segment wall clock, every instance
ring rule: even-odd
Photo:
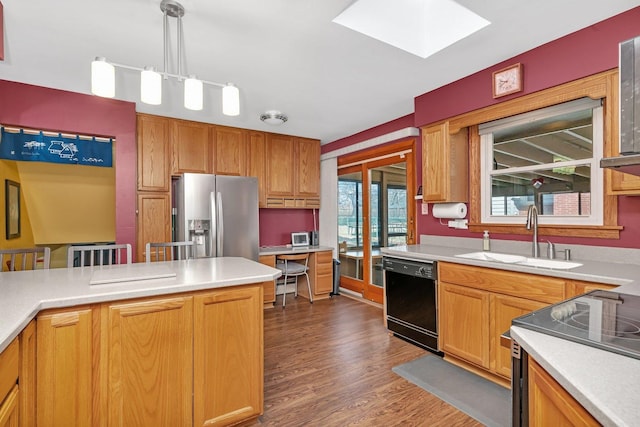
[[[522,82],[522,75],[523,67],[521,63],[515,64],[497,71],[493,72],[493,99],[521,91],[523,87]]]

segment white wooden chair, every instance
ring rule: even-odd
[[[167,242],[155,243],[149,242],[146,244],[145,253],[146,262],[149,263],[155,261],[169,261],[193,258],[194,252],[193,241],[182,241],[180,242]]]
[[[70,246],[68,250],[67,267],[89,266],[100,265],[123,264],[132,264],[132,249],[130,244],[112,244],[110,245],[96,245]]]
[[[313,300],[308,273],[308,265],[309,253],[302,253],[300,254],[284,254],[276,256],[276,267],[282,271],[282,283],[284,284],[283,303],[283,308],[285,308],[286,302],[287,285],[289,277],[294,279],[295,289],[294,293],[296,298],[298,293],[297,288],[297,278],[304,275],[306,277],[309,294],[310,303],[313,303]]]
[[[50,269],[50,262],[51,252],[49,247],[35,247],[33,248],[5,249],[0,250],[0,271],[3,271],[5,264],[8,271],[33,270],[42,266],[43,269]]]

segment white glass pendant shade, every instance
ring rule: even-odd
[[[108,63],[104,57],[98,57],[91,63],[91,92],[97,96],[113,98],[115,95],[115,70],[114,66]]]
[[[223,87],[222,92],[222,111],[224,115],[231,116],[237,116],[240,114],[240,110],[239,89],[235,86],[230,83]]]
[[[189,78],[185,79],[184,86],[184,107],[191,110],[203,110],[203,83],[194,76],[189,76]]]
[[[160,73],[156,72],[153,67],[146,67],[141,73],[141,101],[147,104],[154,105],[160,105],[162,100],[162,77]]]

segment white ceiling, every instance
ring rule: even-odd
[[[205,109],[198,112],[183,109],[181,87],[172,80],[165,82],[162,106],[150,106],[139,102],[139,78],[136,72],[116,68],[116,98],[136,102],[136,110],[140,112],[321,139],[324,144],[348,136],[413,112],[414,97],[474,73],[540,45],[640,5],[640,0],[523,0],[491,1],[459,0],[460,4],[489,20],[492,24],[425,60],[332,22],[352,1],[348,0],[179,0],[186,10],[183,22],[186,70],[204,80],[235,83],[241,89],[241,115],[229,118],[220,114],[220,89],[205,88]],[[90,62],[97,56],[105,56],[109,61],[140,67],[154,65],[163,70],[162,17],[159,0],[0,0],[4,5],[5,35],[5,61],[0,63],[0,78],[82,93],[90,93]],[[277,128],[260,122],[259,113],[274,109],[286,113],[290,120]]]

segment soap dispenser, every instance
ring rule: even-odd
[[[485,251],[489,251],[490,249],[490,239],[488,230],[484,230],[483,239],[483,250]]]

